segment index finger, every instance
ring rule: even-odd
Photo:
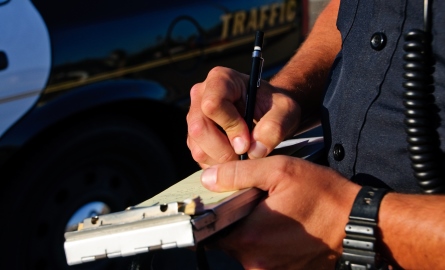
[[[237,159],[237,157],[225,134],[218,129],[214,122],[203,114],[201,108],[202,98],[202,94],[204,87],[204,83],[200,83],[192,87],[190,94],[191,100],[190,109],[186,119],[188,128],[188,137],[187,142],[192,154],[193,158],[200,163],[204,163],[210,165],[218,163],[222,163],[231,160]]]
[[[205,89],[202,98],[201,109],[204,115],[213,121],[224,130],[234,150],[238,154],[243,154],[248,150],[250,143],[250,136],[248,128],[240,112],[244,107],[246,88],[248,80],[248,76],[227,68],[217,67],[210,71],[205,82]]]

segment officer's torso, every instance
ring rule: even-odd
[[[331,81],[327,90],[323,106],[323,122],[330,166],[359,183],[381,186],[386,185],[395,190],[403,192],[419,192],[420,190],[413,175],[408,155],[404,120],[403,85],[403,34],[414,28],[423,29],[423,1],[388,0],[370,1],[346,0],[341,3],[337,25],[342,35],[343,47],[334,64]],[[444,90],[445,79],[444,54],[445,36],[441,27],[445,27],[445,7],[443,1],[434,1],[433,18],[433,50],[436,55],[435,90],[436,103],[441,110],[439,115],[445,122],[445,94]],[[443,139],[445,136],[444,123],[438,130]]]

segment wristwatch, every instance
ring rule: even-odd
[[[376,251],[376,234],[378,217],[378,213],[381,201],[384,196],[388,191],[387,189],[369,187],[364,185],[356,196],[349,218],[349,220],[345,227],[346,236],[343,240],[343,252],[341,257],[337,263],[336,269],[341,270],[356,270],[379,269],[387,269],[387,266]]]

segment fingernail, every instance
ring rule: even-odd
[[[233,140],[233,146],[235,153],[240,154],[241,154],[245,153],[246,143],[247,142],[240,137],[235,137]]]
[[[254,141],[251,145],[249,152],[248,151],[249,156],[250,156],[254,158],[261,158],[265,156],[266,156],[267,150],[267,149],[262,143],[258,141]]]
[[[203,184],[207,187],[211,187],[215,185],[217,176],[217,168],[212,166],[204,170],[201,176],[201,180]]]

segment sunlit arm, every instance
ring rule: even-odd
[[[270,80],[271,84],[275,86],[290,92],[298,102],[302,109],[302,119],[304,123],[309,117],[318,119],[318,112],[322,99],[322,95],[326,80],[333,62],[341,47],[341,36],[336,26],[337,17],[339,8],[340,0],[332,0],[319,16],[308,36],[297,52],[280,72]]]

